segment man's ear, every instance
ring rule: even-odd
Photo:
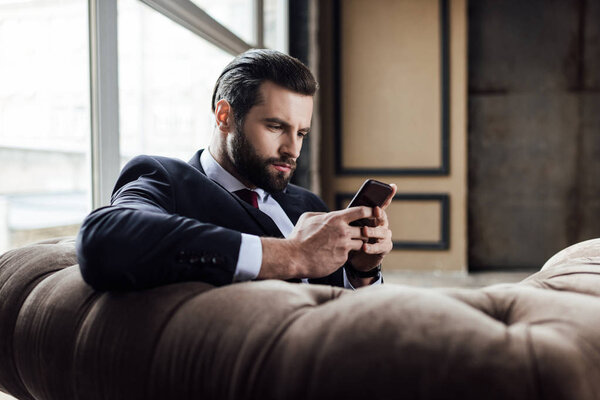
[[[225,99],[221,99],[216,103],[215,112],[215,116],[217,127],[222,133],[227,133],[231,131],[233,118],[233,112],[230,104]]]

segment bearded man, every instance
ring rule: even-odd
[[[318,86],[311,72],[297,59],[273,50],[250,50],[235,58],[224,70],[216,83],[212,99],[215,127],[209,147],[196,153],[188,163],[176,159],[154,156],[137,156],[124,167],[114,189],[110,205],[93,211],[84,221],[77,238],[77,255],[83,279],[98,290],[142,289],[182,281],[202,281],[216,285],[260,279],[279,279],[354,288],[382,282],[380,267],[383,258],[393,247],[385,209],[393,197],[393,193],[382,208],[356,207],[330,213],[322,200],[307,190],[289,183],[296,166],[303,140],[310,132],[314,95]],[[348,225],[353,221],[369,217],[372,227],[357,227]]]

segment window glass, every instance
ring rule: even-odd
[[[180,158],[186,161],[199,149],[207,146],[214,126],[210,105],[213,87],[221,71],[233,57],[162,15],[136,0],[118,0],[119,57],[120,139],[122,165],[137,154],[154,154]]]
[[[256,42],[255,27],[255,1],[251,0],[192,0],[192,2],[202,9],[221,24],[227,28],[247,43],[254,46]]]
[[[263,4],[264,18],[264,43],[265,47],[288,53],[288,36],[287,32],[288,26],[288,13],[287,0],[264,0]]]
[[[89,86],[88,12],[86,0],[44,0],[12,1],[0,0],[0,252],[44,238],[75,235],[82,220],[90,209],[91,202]]]

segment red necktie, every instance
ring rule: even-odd
[[[255,208],[259,209],[258,204],[258,197],[257,193],[251,190],[247,189],[243,189],[232,192],[235,194],[243,200]]]

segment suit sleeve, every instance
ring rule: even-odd
[[[77,254],[81,272],[85,281],[96,289],[105,290],[142,289],[175,282],[194,280],[202,281],[215,285],[224,285],[232,282],[241,242],[241,233],[236,231],[182,216],[176,214],[176,200],[173,193],[172,177],[158,160],[144,156],[133,159],[124,169],[116,185],[110,206],[94,210],[84,221],[77,238]]]

